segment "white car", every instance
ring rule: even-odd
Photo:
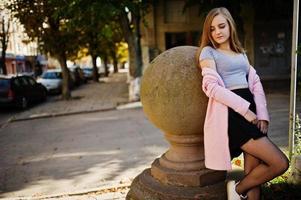
[[[55,69],[51,70],[48,70],[43,73],[40,78],[37,79],[37,82],[40,83],[46,87],[48,92],[53,93],[61,93],[62,87],[62,71],[59,69]]]

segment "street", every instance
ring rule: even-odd
[[[68,194],[108,187],[116,187],[130,184],[133,178],[151,165],[152,161],[167,150],[168,144],[164,138],[162,132],[152,125],[145,116],[142,109],[138,108],[110,110],[103,112],[94,112],[20,121],[8,123],[0,129],[0,198],[54,196],[62,194]],[[287,92],[274,92],[267,95],[271,121],[269,135],[272,141],[284,150],[288,147],[288,128],[289,96]],[[24,117],[33,110],[43,110],[45,106],[55,107],[50,101],[16,115]],[[111,101],[115,100],[127,88],[122,86],[119,94],[111,95]],[[108,87],[102,95],[108,97],[110,83],[101,85],[101,87]],[[87,91],[95,86],[91,84],[82,91]],[[106,199],[103,193],[99,199]],[[297,109],[300,113],[300,103]],[[125,192],[120,196],[125,197]]]
[[[1,150],[0,173],[1,193],[0,198],[6,197],[27,196],[45,195],[61,193],[68,193],[89,188],[95,188],[107,185],[113,182],[124,183],[129,182],[146,167],[149,167],[152,161],[166,150],[168,145],[163,138],[163,134],[148,122],[145,118],[141,109],[112,111],[53,118],[42,119],[12,123],[8,126],[0,130],[0,142]]]

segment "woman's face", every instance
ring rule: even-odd
[[[213,18],[210,28],[211,35],[214,41],[220,45],[226,42],[228,42],[230,35],[230,28],[228,23],[226,19],[226,18],[221,15],[218,15]]]

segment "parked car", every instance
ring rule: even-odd
[[[83,67],[82,69],[84,76],[87,80],[89,80],[93,79],[93,68],[91,67]]]
[[[62,91],[63,77],[61,69],[51,69],[42,73],[41,77],[38,78],[37,81],[38,82],[45,86],[47,89],[48,93],[55,94],[60,94]],[[69,84],[69,88],[72,89],[74,87],[75,83],[75,75],[69,71],[70,79]]]
[[[82,84],[87,82],[87,79],[85,78],[84,73],[82,69],[78,67],[70,67],[69,70],[74,80],[74,84],[77,86],[78,86]]]
[[[93,79],[93,67],[89,66],[84,66],[86,67],[82,67],[83,72],[85,77],[86,77],[87,80],[89,80]],[[97,70],[100,77],[103,77],[105,74],[105,70],[103,66],[99,66],[101,67],[97,67]]]
[[[62,71],[59,69],[50,69],[52,70],[48,70],[43,73],[42,73],[41,77],[38,78],[37,81],[46,87],[48,92],[51,93],[61,93],[62,89],[62,81],[63,83],[62,76]]]
[[[47,91],[45,87],[41,84],[37,83],[35,79],[29,76],[23,76],[25,75],[17,76],[5,76],[1,75],[0,78],[0,106],[10,106],[10,105],[19,107],[20,108],[25,109],[28,105],[29,104],[34,102],[43,101],[47,99]]]

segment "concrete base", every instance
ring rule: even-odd
[[[211,170],[207,169],[204,167],[198,170],[190,171],[183,171],[167,168],[161,165],[159,160],[158,158],[152,163],[151,170],[151,176],[160,181],[162,184],[180,186],[185,186],[183,187],[191,186],[204,187],[202,186],[212,185],[218,182],[224,181],[226,177],[226,171],[219,171]],[[163,155],[160,159],[164,158]],[[181,163],[177,165],[181,165]],[[187,165],[190,163],[186,163]]]
[[[151,176],[150,169],[145,169],[141,174],[136,177],[132,183],[131,188],[126,198],[128,200],[188,200],[219,200],[226,200],[226,182],[220,182],[217,184],[201,187],[193,186],[187,187],[168,185],[161,183]]]

